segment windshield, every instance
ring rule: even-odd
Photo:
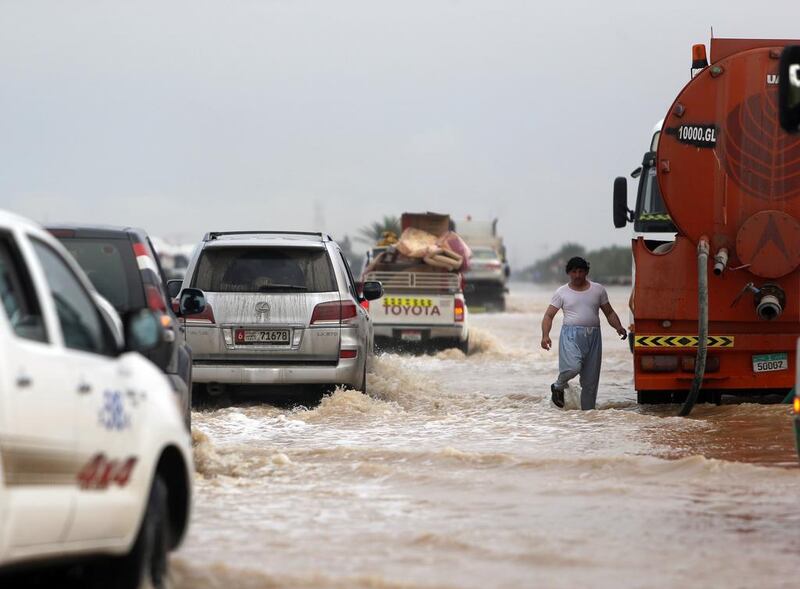
[[[644,169],[640,178],[640,182],[634,226],[635,231],[644,232],[674,232],[675,228],[667,211],[659,189],[655,167],[649,167]]]
[[[472,249],[472,258],[479,260],[498,260],[498,255],[494,250],[490,249]]]
[[[233,247],[206,248],[202,253],[192,286],[210,292],[328,292],[337,290],[332,268],[326,250],[318,248]]]

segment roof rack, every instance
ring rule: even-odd
[[[301,236],[316,237],[320,238],[320,241],[332,241],[330,235],[319,232],[295,231],[218,231],[214,232],[209,232],[204,235],[203,241],[211,241],[223,236],[240,235],[288,235]]]

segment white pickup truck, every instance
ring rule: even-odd
[[[381,270],[369,272],[364,275],[364,281],[380,281],[384,289],[384,296],[370,303],[370,314],[373,320],[375,338],[379,343],[382,338],[408,344],[426,344],[441,348],[457,347],[467,354],[469,341],[468,314],[459,273],[444,271],[424,271],[428,267],[421,267],[417,270],[393,271]]]
[[[420,348],[425,347],[446,348],[457,347],[467,354],[469,345],[468,310],[465,302],[462,275],[457,271],[429,263],[424,263],[422,259],[403,256],[403,235],[396,248],[392,245],[374,248],[367,253],[365,269],[362,277],[363,281],[378,281],[383,285],[384,297],[370,302],[369,309],[373,322],[376,345],[386,342],[395,346]],[[401,217],[402,231],[422,231],[428,236],[446,240],[451,234],[452,224],[448,214],[424,213],[403,213]]]
[[[49,586],[65,585],[59,574],[82,574],[81,587],[160,588],[166,584],[167,553],[179,544],[188,525],[193,472],[191,441],[169,381],[159,369],[139,353],[156,345],[161,332],[158,320],[148,311],[130,315],[123,326],[112,306],[101,299],[75,261],[55,238],[31,222],[0,210],[0,587],[27,586],[24,576],[33,568],[40,576],[42,565],[60,563]]]

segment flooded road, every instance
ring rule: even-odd
[[[800,469],[796,468],[789,406],[746,403],[696,407],[690,419],[675,417],[678,406],[636,406],[629,349],[604,322],[604,357],[597,411],[560,411],[549,402],[549,385],[556,373],[560,313],[553,329],[554,351],[539,349],[540,319],[552,289],[514,285],[507,313],[470,316],[473,332],[469,357],[454,349],[431,356],[382,355],[368,378],[369,395],[339,390],[315,408],[281,408],[251,402],[193,413],[197,473],[193,520],[186,543],[172,560],[174,583],[178,588],[335,587],[393,588],[652,587],[795,587],[800,550]],[[611,303],[625,320],[628,289],[610,288]]]

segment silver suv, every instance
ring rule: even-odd
[[[346,385],[366,392],[366,375],[373,352],[373,328],[366,301],[382,297],[383,289],[379,282],[356,283],[338,244],[325,234],[302,232],[208,232],[193,255],[183,281],[169,281],[170,294],[174,296],[185,288],[204,290],[207,304],[202,313],[183,316],[187,340],[193,350],[193,381],[213,394],[235,385]]]

